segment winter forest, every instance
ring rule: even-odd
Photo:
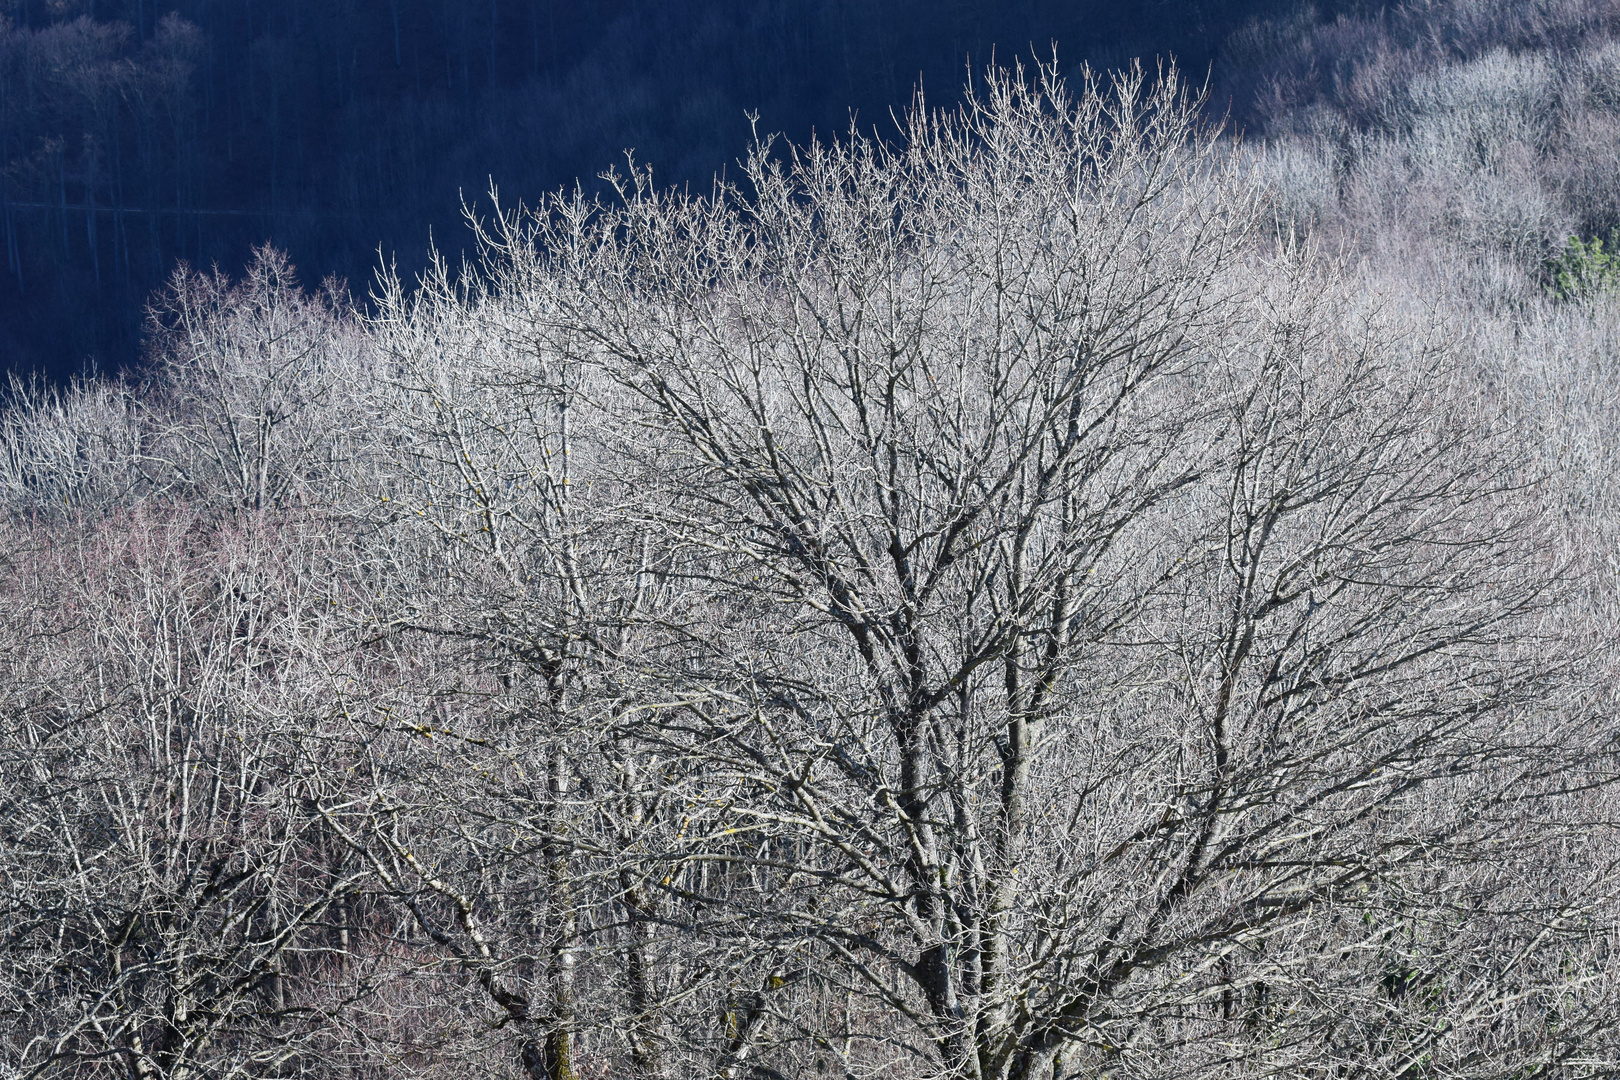
[[[0,158],[10,306],[17,372],[0,410],[0,1080],[296,1078],[1151,1080],[1260,1077],[1511,1080],[1620,1077],[1620,8],[1608,0],[1407,0],[1387,6],[1118,5],[1071,57],[1048,48],[949,58],[1057,19],[1042,6],[765,4],[724,37],[781,69],[776,87],[749,86],[741,60],[704,97],[650,63],[668,26],[639,5],[364,3],[154,7],[17,0],[0,28]],[[65,377],[44,325],[113,361],[121,372]],[[635,156],[610,146],[609,103],[646,127]],[[485,186],[430,206],[439,179],[472,166]],[[592,18],[624,29],[620,50],[584,44]],[[229,226],[197,223],[225,193],[241,201]],[[675,35],[663,61],[675,69],[699,47]],[[351,41],[319,23],[346,17],[369,30]]]
[[[1298,7],[1292,0],[950,0],[225,0],[0,0],[0,225],[7,254],[0,272],[0,368],[75,375],[90,361],[109,372],[131,365],[140,354],[143,308],[180,260],[238,270],[267,241],[287,252],[309,283],[336,274],[366,292],[382,250],[413,272],[425,264],[431,242],[456,255],[467,246],[460,201],[481,201],[492,184],[531,205],[559,187],[588,186],[631,147],[665,185],[693,185],[701,191],[743,155],[751,133],[746,113],[796,140],[847,131],[852,115],[894,137],[893,119],[919,83],[938,101],[954,101],[966,75],[998,55],[1029,59],[1059,43],[1065,63],[1115,68],[1136,57],[1174,56],[1202,78],[1229,36],[1252,20]]]

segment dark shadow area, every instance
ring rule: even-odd
[[[971,65],[1058,52],[1067,65],[1117,66],[1135,57],[1177,57],[1189,72],[1213,71],[1246,113],[1257,81],[1241,65],[1264,65],[1268,26],[1293,35],[1327,22],[1331,10],[1272,0],[1131,0],[1073,3],[1045,0],[858,3],[836,0],[4,0],[0,42],[0,362],[11,371],[43,371],[57,380],[92,365],[115,370],[139,359],[143,307],[180,262],[238,270],[253,246],[271,242],[288,252],[306,281],[343,276],[363,295],[382,251],[406,269],[422,264],[431,238],[454,256],[461,244],[460,198],[482,199],[492,180],[512,203],[582,179],[588,186],[629,147],[666,182],[704,187],[744,149],[750,132],[745,113],[758,111],[761,128],[797,139],[847,130],[851,116],[885,134],[919,82],[937,102],[955,97]],[[1241,45],[1236,66],[1221,59],[1233,39]]]

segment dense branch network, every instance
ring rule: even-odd
[[[367,318],[335,294],[307,297],[268,251],[243,283],[183,273],[152,317],[159,372],[148,386],[18,392],[0,424],[5,543],[0,820],[0,1076],[179,1077],[377,1075],[739,1077],[1601,1076],[1614,1072],[1615,847],[1607,665],[1612,588],[1592,560],[1599,519],[1573,517],[1536,444],[1441,319],[1371,300],[1366,277],[1276,233],[1270,192],[1172,71],[1065,82],[1040,68],[990,74],[959,111],[912,110],[901,142],[756,143],[735,182],[701,198],[659,190],[642,171],[615,177],[615,202],[568,197],[475,224],[484,261],[461,274],[441,265],[412,286],[386,275]]]

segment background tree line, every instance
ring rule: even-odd
[[[414,0],[255,4],[11,1],[0,37],[0,199],[7,267],[0,288],[0,358],[9,370],[71,375],[90,359],[111,370],[139,361],[143,307],[177,261],[241,268],[254,245],[273,242],[291,253],[309,277],[370,281],[379,253],[420,268],[431,240],[461,251],[460,197],[479,201],[493,177],[512,203],[582,181],[596,190],[596,174],[631,147],[667,182],[705,188],[749,135],[747,113],[796,138],[847,129],[852,111],[867,129],[893,133],[892,112],[919,80],[942,101],[953,98],[970,62],[1042,53],[1055,40],[1064,64],[1116,65],[1133,56],[1177,56],[1186,70],[1213,74],[1212,104],[1289,173],[1289,213],[1315,222],[1341,203],[1347,242],[1406,243],[1415,259],[1460,240],[1534,272],[1573,235],[1604,237],[1620,220],[1614,183],[1613,9],[1597,0],[1421,4],[968,4],[949,5],[552,3],[514,0],[448,4]]]
[[[774,3],[509,0],[280,0],[270,3],[211,0],[7,0],[0,11],[0,161],[7,272],[0,288],[0,360],[9,370],[72,374],[91,356],[109,370],[137,361],[143,305],[177,261],[240,268],[254,245],[273,242],[290,252],[313,281],[331,274],[368,282],[379,250],[422,266],[429,238],[460,249],[459,197],[479,199],[494,178],[511,199],[529,199],[595,176],[631,147],[667,181],[707,187],[714,172],[733,166],[748,132],[747,112],[796,138],[848,128],[851,113],[885,132],[919,79],[943,100],[954,97],[970,64],[1046,52],[1055,40],[1065,61],[1116,65],[1133,56],[1174,55],[1201,72],[1244,21],[1290,7],[1274,0],[1191,4],[919,3]]]

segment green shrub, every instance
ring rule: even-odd
[[[1570,237],[1563,253],[1545,261],[1549,291],[1558,299],[1571,299],[1620,288],[1620,235],[1611,230],[1606,251],[1604,238],[1596,237],[1584,241],[1578,236]]]

